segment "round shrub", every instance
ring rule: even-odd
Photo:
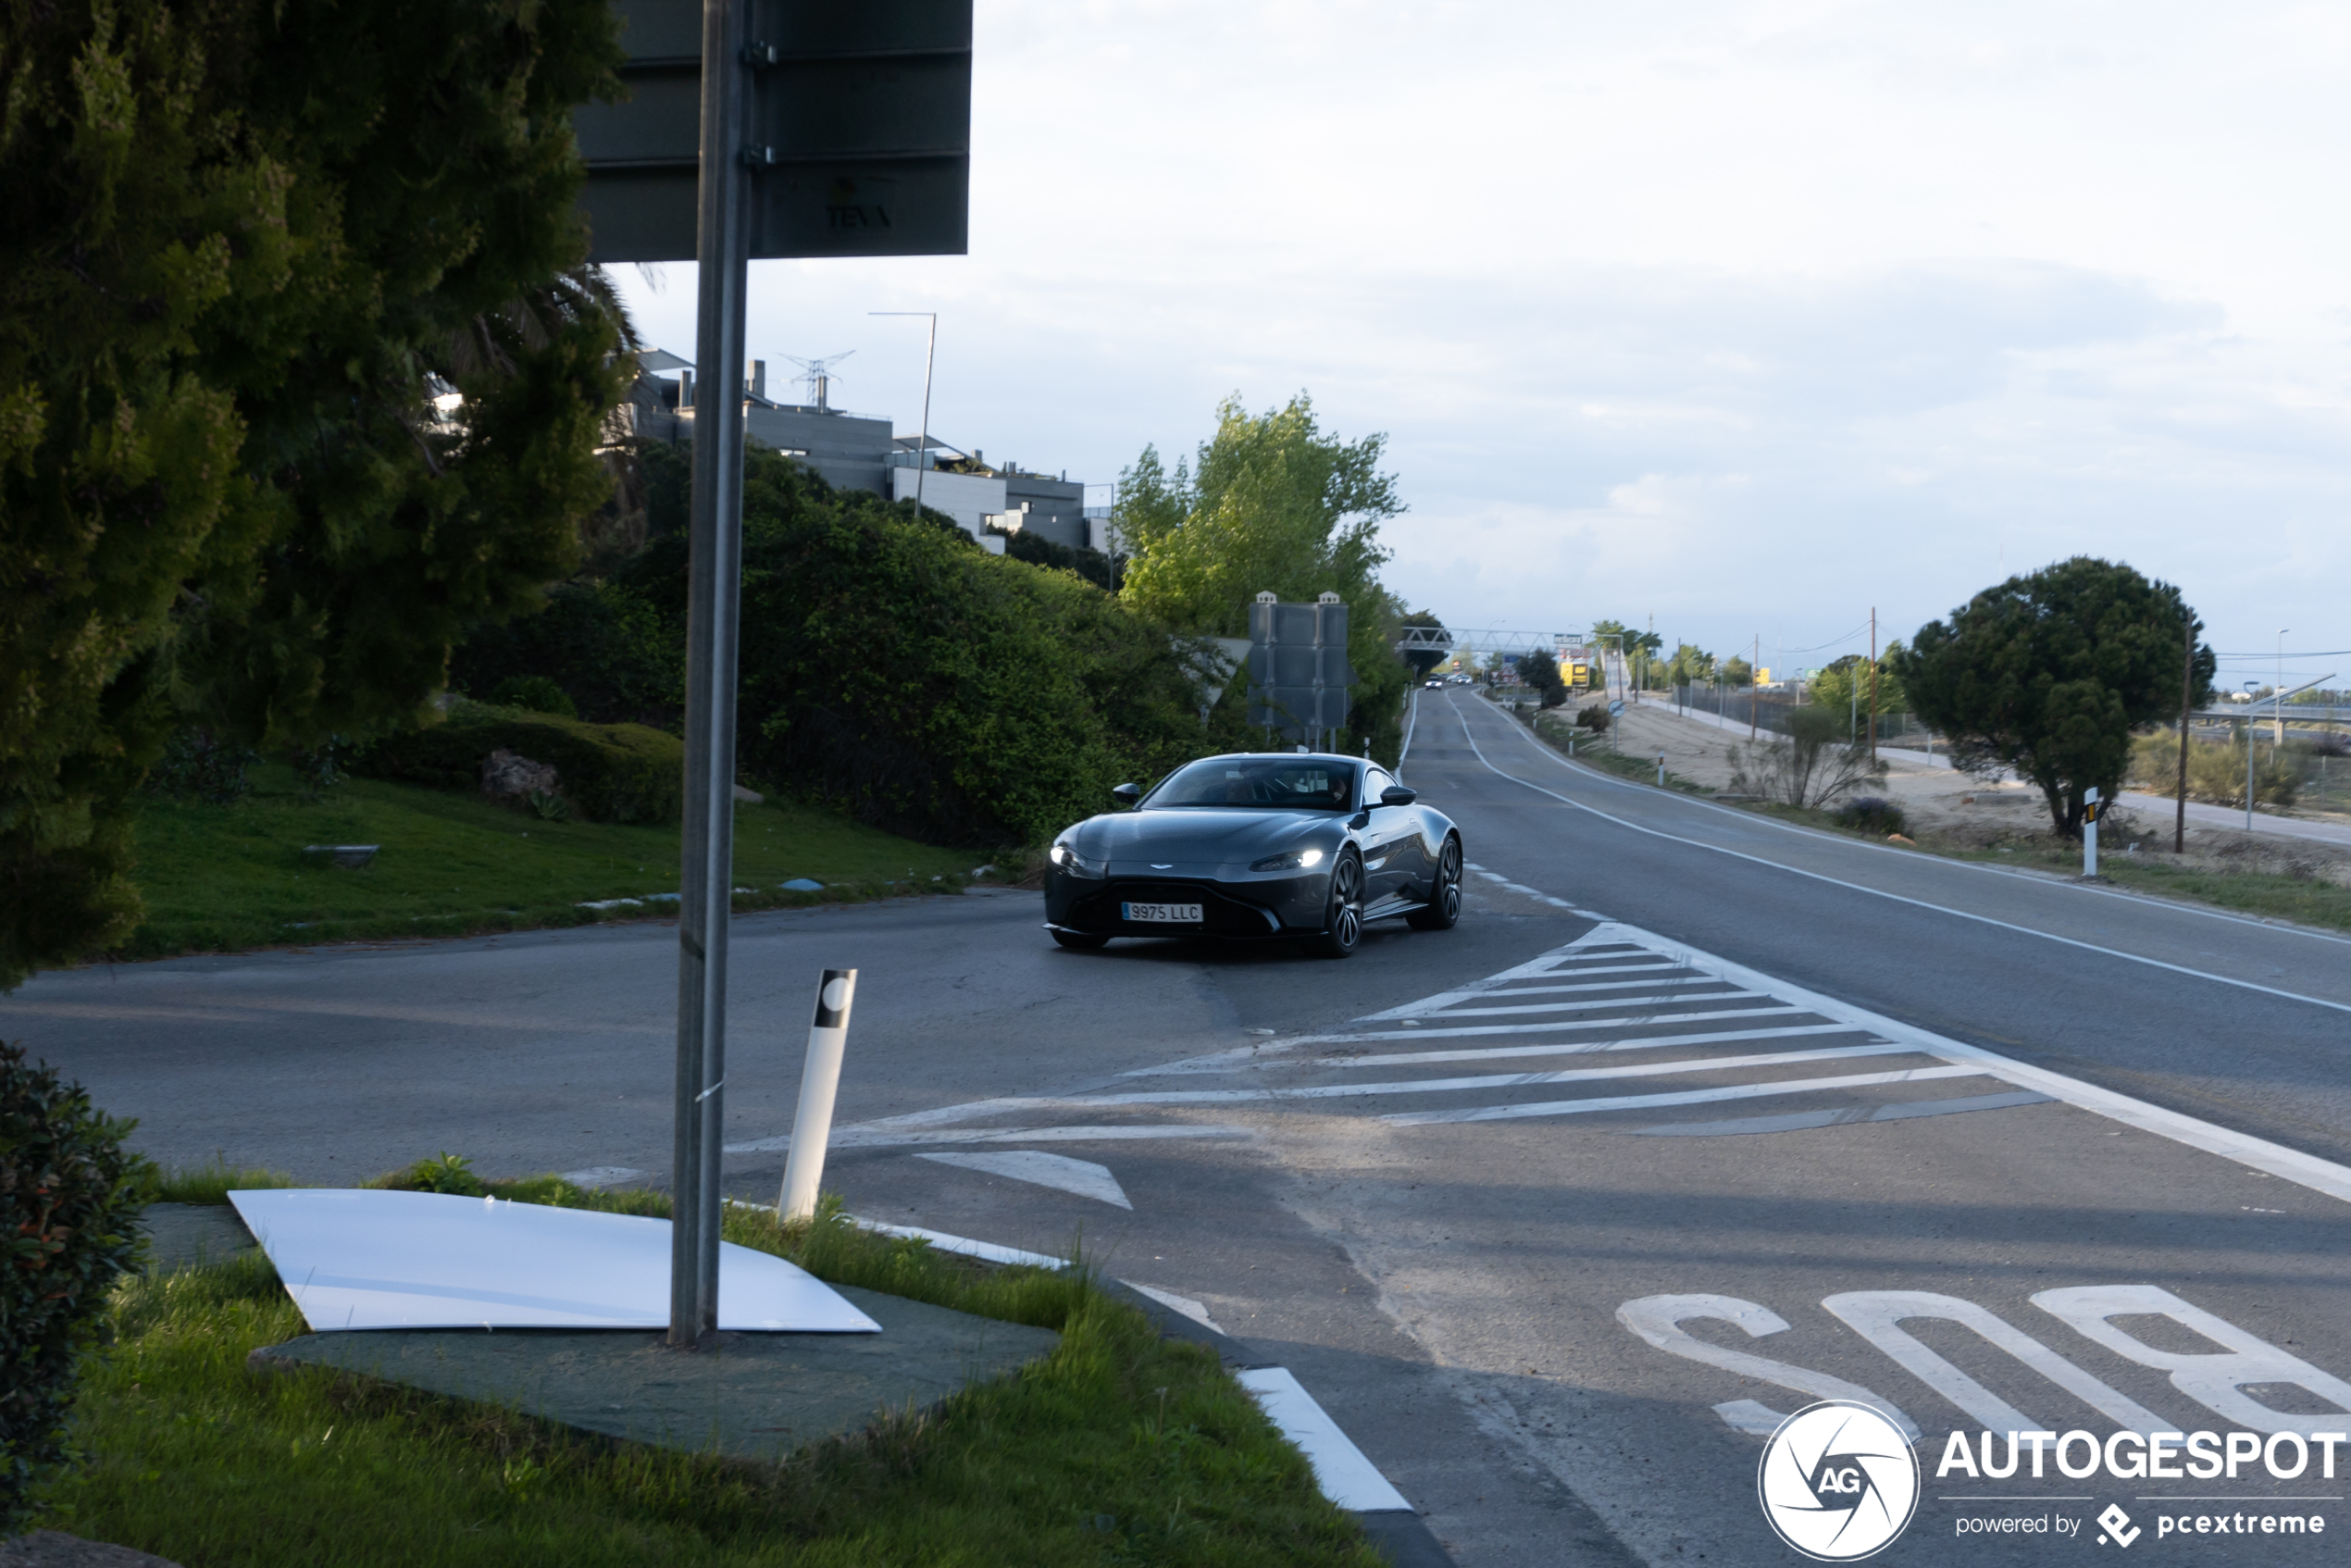
[[[150,1194],[152,1167],[122,1147],[134,1122],[104,1116],[79,1085],[62,1082],[54,1068],[28,1064],[21,1048],[0,1042],[0,1250],[5,1250],[5,1276],[0,1278],[0,1535],[14,1535],[25,1523],[30,1487],[64,1459],[63,1435],[80,1363],[94,1344],[116,1276],[135,1266],[143,1242],[133,1226]]]
[[[577,719],[579,716],[574,701],[556,681],[545,676],[527,675],[508,678],[498,684],[489,698],[491,704]]]
[[[1832,819],[1840,827],[1878,836],[1907,832],[1907,819],[1901,808],[1891,801],[1879,797],[1858,797],[1838,807],[1832,815]]]

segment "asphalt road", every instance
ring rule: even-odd
[[[1423,706],[1405,776],[1462,825],[1474,865],[1468,916],[1449,934],[1382,929],[1349,962],[1162,942],[1065,953],[1045,941],[1034,894],[753,915],[737,922],[728,1110],[734,1191],[774,1201],[813,981],[828,964],[862,970],[828,1182],[864,1216],[1048,1251],[1077,1239],[1119,1276],[1193,1300],[1271,1363],[1291,1367],[1468,1564],[1801,1561],[1769,1532],[1756,1498],[1760,1432],[1817,1397],[1868,1397],[1920,1427],[1923,1500],[1880,1562],[2022,1562],[2100,1549],[2099,1511],[2119,1504],[2133,1549],[2204,1562],[2320,1561],[2326,1537],[2169,1534],[2181,1519],[2323,1517],[2339,1543],[2351,1450],[2281,1480],[2255,1462],[2210,1480],[1937,1474],[1951,1431],[2351,1429],[2344,1203],[2351,1195],[2351,943],[1801,831],[1570,768],[1474,696],[1444,692]],[[454,942],[195,960],[45,976],[0,1003],[0,1030],[79,1076],[163,1159],[230,1156],[335,1180],[448,1148],[494,1172],[665,1166],[675,933],[652,924]]]

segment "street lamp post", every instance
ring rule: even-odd
[[[927,466],[927,419],[931,398],[936,337],[937,312],[883,311],[868,313],[873,316],[924,317],[929,323],[927,344],[925,390],[915,465],[917,472],[915,498],[918,513],[922,505],[925,471]]]

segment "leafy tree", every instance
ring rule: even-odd
[[[1664,678],[1668,686],[1706,685],[1712,681],[1716,673],[1716,661],[1713,655],[1691,643],[1680,643],[1665,666]]]
[[[1920,717],[1950,737],[1956,765],[1981,776],[2007,767],[2043,790],[2056,832],[2079,837],[2086,789],[2096,786],[2108,799],[2120,787],[2129,765],[2132,729],[2178,714],[2185,662],[2196,694],[2208,694],[2216,664],[2208,646],[2197,645],[2190,664],[2187,645],[2202,627],[2178,590],[2116,563],[2083,556],[2008,579],[1925,627],[1892,664]]]
[[[1728,688],[1742,689],[1753,684],[1755,678],[1754,666],[1744,657],[1734,655],[1720,666],[1722,678]]]
[[[1095,549],[1060,544],[1025,529],[1007,537],[1005,555],[1042,567],[1069,571],[1108,591],[1117,591],[1121,563]]]
[[[1115,521],[1130,553],[1122,596],[1135,610],[1189,633],[1206,636],[1247,636],[1249,605],[1260,591],[1297,603],[1334,591],[1350,607],[1349,657],[1359,681],[1350,700],[1355,735],[1369,733],[1374,753],[1392,762],[1400,741],[1400,701],[1410,668],[1392,650],[1401,607],[1379,583],[1375,573],[1389,554],[1377,541],[1379,523],[1404,511],[1392,476],[1378,472],[1386,438],[1375,434],[1350,443],[1323,432],[1304,393],[1281,408],[1252,417],[1235,395],[1219,405],[1216,433],[1170,475],[1152,446],[1123,475]]]
[[[1536,691],[1540,699],[1540,707],[1546,709],[1561,706],[1566,701],[1566,689],[1554,655],[1547,651],[1539,650],[1518,656],[1516,666],[1521,680]]]
[[[1872,666],[1865,654],[1847,654],[1817,672],[1807,683],[1806,699],[1809,704],[1843,715],[1847,728],[1853,728],[1855,715],[1859,714],[1860,733],[1865,733],[1872,702]],[[1896,668],[1905,649],[1899,638],[1887,642],[1875,666],[1875,711],[1881,715],[1911,712],[1910,700]]]
[[[1414,680],[1424,679],[1449,656],[1441,650],[1413,650],[1403,655],[1412,668]],[[1432,612],[1422,610],[1400,617],[1398,624],[1401,628],[1419,627],[1441,631],[1445,628],[1440,618]]]
[[[570,566],[578,525],[611,492],[596,451],[624,376],[616,308],[585,255],[573,205],[579,171],[567,110],[613,84],[616,24],[603,0],[59,0],[0,12],[0,188],[9,193],[0,252],[0,987],[119,939],[137,924],[128,802],[168,733],[193,721],[233,743],[297,744],[407,718],[440,684],[450,646],[465,623],[524,609]]]

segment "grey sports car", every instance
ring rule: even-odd
[[[1064,831],[1051,846],[1046,884],[1047,928],[1064,948],[1097,949],[1115,936],[1204,936],[1229,940],[1306,939],[1324,954],[1342,958],[1358,947],[1365,922],[1399,915],[1419,929],[1449,929],[1461,915],[1463,851],[1458,828],[1375,764],[1337,754],[1233,753],[1196,761],[1176,770],[1148,792],[1130,783],[1111,791],[1127,809],[1094,816]]]

